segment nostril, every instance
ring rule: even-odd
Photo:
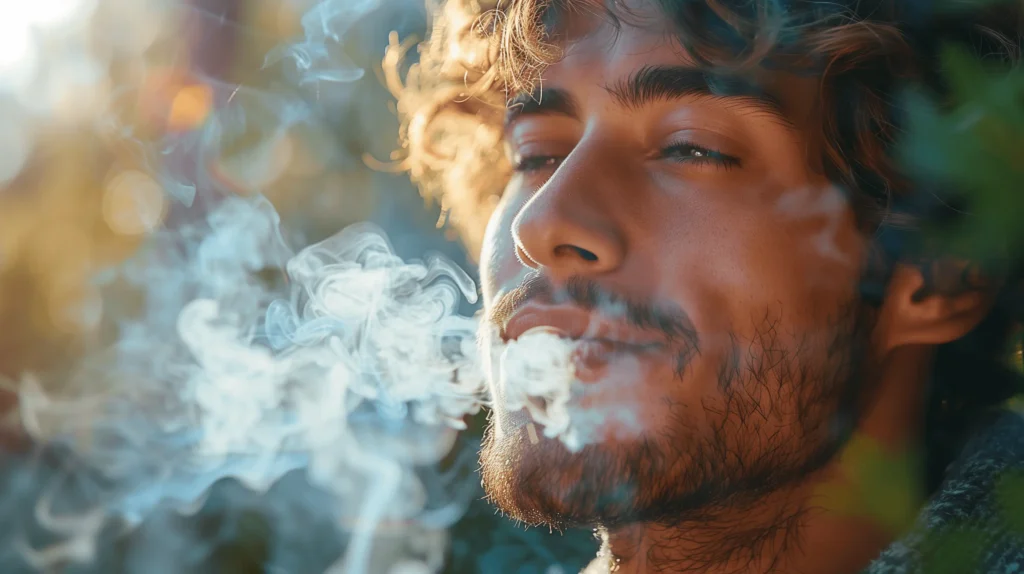
[[[594,262],[598,260],[598,256],[593,252],[583,248],[573,245],[563,244],[555,248],[556,254],[567,256],[574,256],[589,262]]]
[[[596,254],[592,252],[585,249],[580,248],[576,248],[580,256],[585,260],[589,262],[595,261],[599,260]]]

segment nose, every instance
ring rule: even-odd
[[[563,276],[607,274],[619,268],[626,257],[626,243],[615,201],[616,194],[607,188],[614,185],[608,172],[595,168],[595,163],[575,152],[556,169],[552,176],[523,207],[513,221],[512,232],[519,258],[525,265],[535,268],[546,268],[551,274]]]

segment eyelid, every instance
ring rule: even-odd
[[[725,157],[738,159],[738,156],[726,152],[716,147],[700,143],[695,141],[683,139],[671,142],[662,147],[658,152],[659,156],[663,156],[667,151],[682,148],[690,148],[705,151]]]
[[[658,146],[659,150],[682,144],[688,144],[718,152],[724,155],[739,157],[746,155],[746,148],[738,141],[719,132],[702,129],[678,129],[658,141],[665,142]]]
[[[574,144],[566,141],[562,138],[550,137],[546,138],[538,134],[533,137],[517,140],[507,139],[505,143],[506,159],[514,166],[523,158],[556,157],[563,157],[569,154],[574,149]]]

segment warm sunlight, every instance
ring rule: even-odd
[[[93,4],[92,0],[34,0],[30,2],[5,2],[0,5],[0,90],[15,90],[32,81],[43,47],[42,37],[45,32],[69,23],[87,13],[86,8]]]

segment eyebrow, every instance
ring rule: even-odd
[[[540,115],[549,114],[562,115],[574,118],[579,118],[578,106],[574,97],[565,90],[554,88],[543,89],[539,87],[530,93],[521,93],[508,102],[505,120],[506,127],[521,117],[527,115]]]
[[[787,118],[780,100],[752,81],[736,75],[711,72],[683,66],[646,66],[622,80],[604,88],[614,97],[618,104],[628,109],[636,110],[657,101],[674,100],[695,97],[710,98],[754,107],[787,127],[793,127],[792,122]],[[524,115],[555,114],[578,118],[579,103],[566,91],[555,88],[538,89],[533,92],[520,94],[509,101],[505,122],[506,127]]]

